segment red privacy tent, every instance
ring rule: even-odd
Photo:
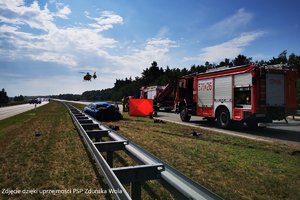
[[[130,99],[129,102],[129,116],[151,116],[153,112],[153,100],[151,99]]]

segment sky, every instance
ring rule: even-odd
[[[167,66],[171,68],[188,69],[193,65],[204,65],[206,61],[217,64],[227,58],[231,60],[241,54],[256,60],[269,60],[286,50],[289,56],[292,52],[300,56],[300,0],[253,0],[249,1],[233,0],[229,1],[219,0],[114,0],[47,0],[34,1],[30,0],[0,0],[0,89],[4,88],[10,98],[18,95],[31,96],[66,94],[80,94],[88,90],[100,90],[114,87],[115,79],[120,79],[140,77],[143,70],[150,67],[154,60],[165,70]],[[84,74],[78,72],[96,72],[98,78],[89,82],[83,81]]]

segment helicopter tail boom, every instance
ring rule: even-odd
[[[92,76],[95,80],[97,77],[96,72],[94,72],[94,75]]]

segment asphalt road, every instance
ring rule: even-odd
[[[258,140],[269,141],[277,141],[281,142],[295,145],[300,146],[300,121],[295,121],[291,119],[287,119],[289,124],[287,124],[283,121],[275,122],[271,124],[266,128],[260,128],[253,130],[249,129],[246,125],[235,124],[232,130],[228,130],[220,129],[217,125],[216,121],[214,122],[209,122],[202,119],[204,117],[192,116],[190,122],[182,122],[180,118],[179,114],[175,114],[174,112],[167,112],[159,111],[155,117],[165,121],[169,121],[190,126],[197,128],[201,128],[215,131],[231,135],[252,139]]]
[[[1,107],[0,110],[0,120],[11,117],[18,114],[34,109],[35,109],[35,104],[30,104],[29,103],[27,104],[17,105],[13,106]],[[48,101],[45,101],[40,104],[36,104],[38,106],[36,106],[37,108],[44,105],[48,103]]]

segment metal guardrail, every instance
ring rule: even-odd
[[[218,196],[167,164],[161,160],[119,134],[105,126],[100,122],[80,111],[80,110],[73,106],[64,102],[60,102],[66,106],[74,122],[81,133],[104,177],[110,188],[113,192],[114,198],[121,200],[132,199],[136,200],[141,199],[141,182],[148,180],[156,180],[178,199],[200,200],[205,199],[223,199]],[[126,152],[133,160],[139,164],[138,166],[131,166],[127,167],[113,168],[113,151],[122,150]],[[127,193],[122,184],[131,182],[131,196]],[[111,141],[107,142],[99,142],[100,137],[109,137]],[[104,158],[100,152],[106,152],[106,159]],[[96,142],[91,141],[94,137]]]

